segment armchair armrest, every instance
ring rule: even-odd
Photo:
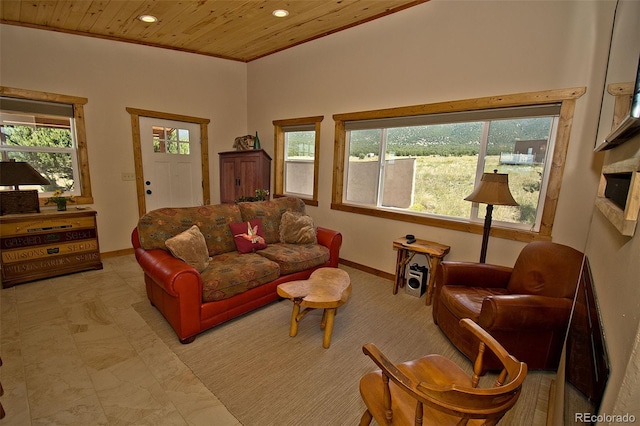
[[[525,331],[529,330],[534,331],[561,329],[567,326],[572,306],[572,300],[564,298],[558,298],[535,295],[496,295],[484,298],[479,318],[479,324],[488,331],[503,330]]]
[[[390,379],[406,391],[412,394],[413,398],[420,399],[421,397],[418,387],[421,383],[415,381],[400,370],[380,351],[376,345],[372,343],[369,343],[364,345],[362,349],[364,354],[370,357],[377,366],[382,370],[382,374]],[[439,390],[445,390],[445,386],[441,386]],[[388,386],[388,384],[384,382],[384,386]]]
[[[336,231],[326,228],[320,227],[316,227],[317,231],[317,238],[318,244],[322,245],[326,247],[330,250],[330,258],[329,262],[331,267],[338,267],[339,257],[339,253],[342,242],[342,235],[340,232]]]
[[[437,273],[437,286],[444,286],[448,285],[463,286],[498,288],[506,288],[512,272],[512,268],[489,264],[468,262],[444,261],[440,263]]]
[[[468,392],[472,386],[468,376],[453,363],[442,356],[433,354],[397,365],[393,364],[379,349],[375,344],[369,343],[364,345],[362,349],[365,355],[369,356],[380,369],[383,377],[383,385],[386,389],[384,390],[385,406],[390,408],[392,404],[390,392],[388,386],[388,380],[384,380],[385,376],[417,400],[430,405],[439,401],[444,404],[443,393],[452,391],[464,394]],[[415,374],[410,375],[405,373],[406,369],[415,373],[420,372],[420,377]],[[468,387],[462,384],[469,381]],[[419,381],[415,379],[424,379]]]

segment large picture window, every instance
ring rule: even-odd
[[[526,240],[550,236],[560,179],[562,170],[549,165],[564,164],[574,100],[579,94],[577,90],[544,92],[544,96],[528,94],[357,113],[336,115],[337,153],[343,157],[334,160],[344,172],[334,175],[334,208],[456,229],[479,230],[486,210],[463,199],[472,193],[484,173],[496,170],[509,176],[510,189],[519,206],[496,206],[493,215],[494,227],[504,229],[503,236]]]
[[[275,167],[275,196],[295,196],[304,200],[306,204],[317,205],[317,190],[320,126],[323,116],[274,121],[276,162]]]
[[[86,158],[86,143],[83,116],[83,105],[88,101],[83,98],[1,87],[0,98],[0,156],[3,161],[15,160],[27,162],[50,181],[50,185],[38,186],[23,189],[37,189],[42,200],[55,191],[59,190],[74,195],[79,203],[92,203],[88,172],[88,162]]]

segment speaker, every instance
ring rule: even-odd
[[[417,297],[421,297],[426,291],[426,287],[428,280],[429,275],[429,271],[428,267],[416,264],[412,264],[409,268],[406,274],[405,291],[408,294]]]

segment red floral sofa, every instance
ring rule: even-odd
[[[288,197],[265,201],[178,208],[167,208],[151,211],[141,218],[131,237],[137,261],[143,270],[148,298],[170,324],[182,343],[191,343],[199,333],[278,299],[277,284],[308,278],[313,271],[321,267],[337,267],[342,236],[339,232],[320,227],[313,227],[313,241],[295,236],[303,234],[294,229],[285,240],[281,223],[284,213],[306,219],[307,229],[310,218],[305,215],[305,205],[301,199]],[[173,246],[168,246],[168,242],[184,236],[190,231],[205,237],[201,251],[205,251],[205,266],[193,263],[194,267],[172,254]],[[231,226],[243,222],[255,223],[258,218],[266,248],[246,253],[239,253]]]

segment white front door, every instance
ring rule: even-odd
[[[148,117],[140,117],[140,139],[146,211],[167,207],[183,207],[203,205],[203,198],[200,125],[194,123],[166,120]]]

